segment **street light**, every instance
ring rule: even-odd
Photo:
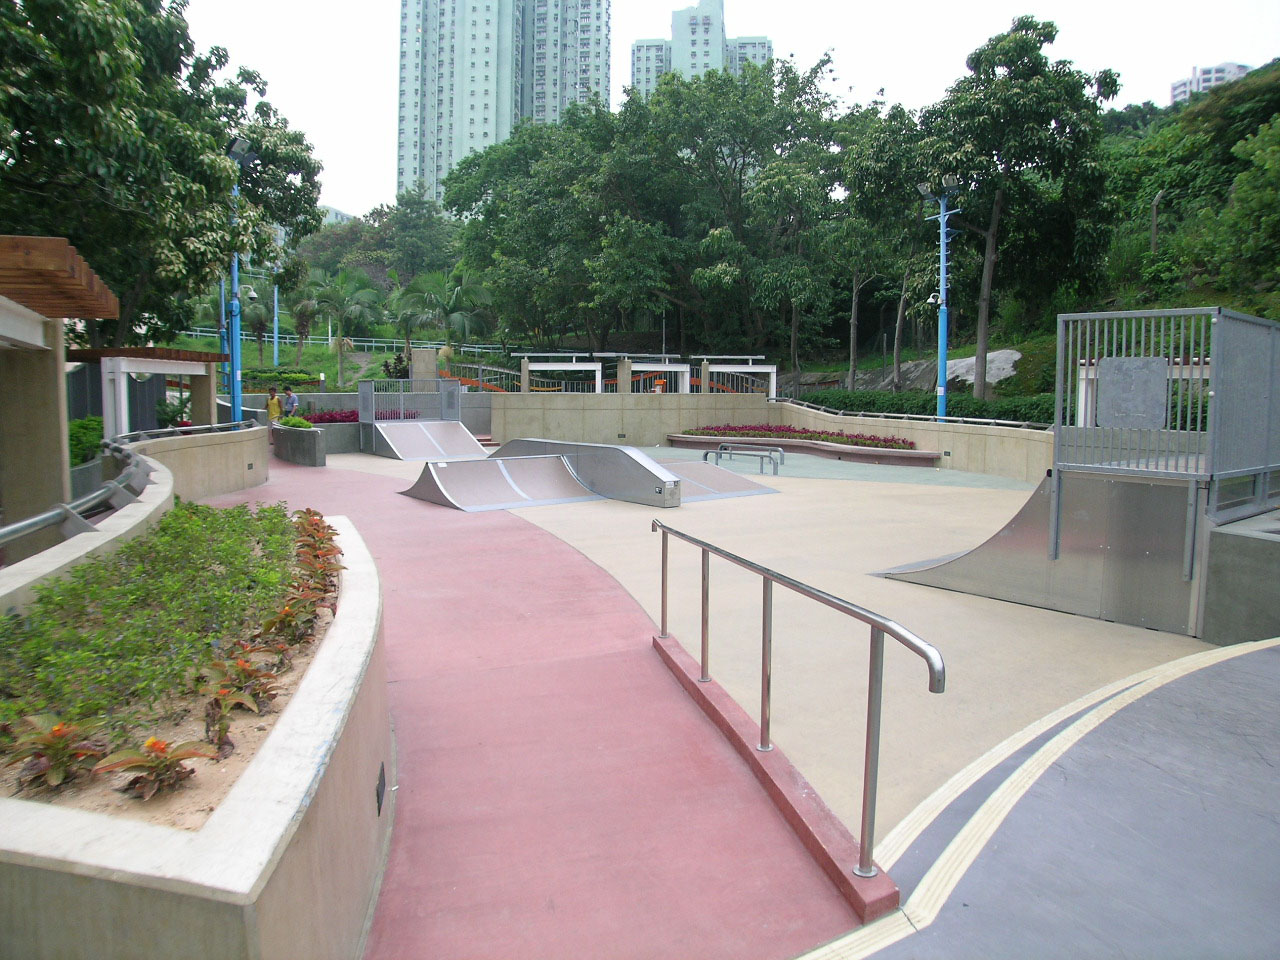
[[[938,293],[930,297],[929,302],[939,304],[939,322],[938,326],[939,348],[936,416],[941,418],[946,416],[946,383],[948,331],[947,280],[947,244],[950,237],[948,218],[963,211],[956,209],[948,209],[948,201],[960,191],[956,176],[947,175],[942,178],[942,188],[935,193],[929,183],[918,184],[918,190],[925,199],[935,201],[939,204],[940,214],[926,219],[938,219],[940,227],[940,276]]]
[[[238,251],[233,251],[231,267],[230,314],[229,326],[230,378],[229,391],[230,419],[232,423],[240,422],[242,415],[241,336],[241,317]],[[239,193],[239,178],[244,169],[258,158],[249,148],[249,143],[245,138],[235,137],[228,150],[228,154],[238,165],[237,178],[232,190],[233,204],[231,214],[231,226],[235,227]]]

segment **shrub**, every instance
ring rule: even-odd
[[[70,465],[75,466],[92,461],[98,454],[103,436],[103,419],[98,416],[91,416],[82,419],[70,421],[68,425]]]
[[[355,423],[359,421],[358,410],[323,410],[305,414],[301,417],[312,424],[341,423]]]
[[[871,415],[889,413],[931,416],[936,413],[936,396],[922,391],[907,391],[899,393],[874,391],[820,390],[804,395],[803,402],[838,410]],[[947,416],[958,418],[1000,420],[1022,423],[1052,424],[1054,420],[1054,397],[1051,393],[1031,396],[1015,397],[986,401],[966,395],[948,395]]]
[[[313,425],[310,421],[302,417],[294,416],[287,416],[279,419],[276,423],[281,426],[302,429],[311,429]]]
[[[784,426],[763,424],[759,425],[725,425],[699,428],[686,431],[688,435],[724,438],[756,438],[810,440],[856,446],[907,450],[916,448],[914,442],[903,438],[850,434],[838,431],[826,431]]]

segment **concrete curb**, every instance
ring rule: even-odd
[[[744,760],[798,838],[865,925],[898,908],[901,892],[882,869],[873,877],[863,879],[852,874],[852,866],[858,862],[859,844],[806,780],[776,745],[768,752],[758,751],[759,727],[716,681],[699,682],[700,667],[674,637],[653,637],[653,646],[671,672]]]
[[[814,440],[778,438],[711,437],[683,434],[669,434],[666,439],[672,447],[715,450],[722,442],[750,445],[779,447],[787,452],[806,453],[837,460],[901,466],[936,466],[943,455],[935,451],[903,450],[857,446]]]
[[[183,956],[226,960],[289,955],[348,960],[359,952],[385,858],[393,811],[395,776],[381,635],[381,594],[377,570],[364,543],[346,518],[329,518],[339,534],[344,564],[337,614],[302,683],[252,763],[200,831],[186,831],[14,799],[0,799],[0,939],[7,953],[37,960],[84,957],[106,960],[169,955],[180,943]]]

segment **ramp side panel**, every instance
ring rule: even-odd
[[[451,462],[440,462],[431,464],[442,487],[451,499],[463,510],[470,510],[489,507],[495,504],[527,503],[529,498],[517,491],[496,462],[463,460]]]
[[[462,509],[460,505],[453,501],[445,492],[441,486],[433,468],[435,464],[425,463],[419,477],[412,487],[401,492],[401,494],[443,506]]]
[[[557,441],[535,438],[522,438],[505,442],[498,450],[490,454],[490,459],[545,455],[556,455],[564,457],[573,473],[588,490],[603,497],[664,508],[680,506],[680,478],[637,449],[627,446]]]

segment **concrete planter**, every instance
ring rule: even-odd
[[[317,426],[324,431],[324,442],[326,453],[360,453],[360,423],[327,423]]]
[[[245,960],[274,957],[344,960],[359,956],[384,865],[391,824],[395,775],[380,627],[381,599],[377,571],[364,543],[346,518],[331,518],[345,555],[337,614],[303,681],[250,766],[199,831],[179,830],[17,799],[0,798],[0,954],[37,960],[59,958],[112,960],[179,955],[197,960]]]
[[[284,461],[305,466],[322,467],[326,465],[326,454],[325,429],[317,427],[307,429],[283,426],[273,423],[272,432],[275,456]]]
[[[936,466],[941,457],[938,452],[867,447],[803,439],[769,438],[715,437],[679,434],[670,434],[667,438],[670,445],[674,447],[715,450],[722,442],[753,446],[778,447],[787,452],[806,453],[833,459],[878,464],[905,466]]]

